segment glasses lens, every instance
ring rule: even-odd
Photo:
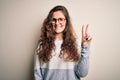
[[[53,18],[52,21],[52,23],[54,23],[58,21],[59,23],[63,23],[65,19],[63,18],[59,18],[57,19]]]
[[[57,20],[61,23],[63,23],[64,19],[65,18],[60,18]]]

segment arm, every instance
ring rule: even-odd
[[[84,25],[83,24],[82,29],[82,39],[81,46],[82,44],[81,50],[81,54],[80,61],[77,62],[79,63],[75,65],[75,71],[76,75],[80,78],[81,77],[85,77],[88,73],[89,64],[89,60],[90,50],[89,51],[91,41],[92,39],[91,35],[88,33],[88,24],[85,29]],[[80,45],[78,45],[78,49],[80,49]],[[78,44],[79,44],[79,43],[78,42]]]
[[[80,78],[80,77],[84,77],[88,74],[89,64],[89,55],[90,53],[89,48],[91,47],[87,46],[82,46],[81,51],[81,57],[79,61],[75,66],[75,71],[76,75]]]

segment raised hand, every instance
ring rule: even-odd
[[[88,32],[88,26],[87,24],[85,28],[83,24],[82,29],[82,40],[81,45],[84,46],[89,46],[91,42],[92,38],[92,37]]]

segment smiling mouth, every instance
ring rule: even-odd
[[[61,29],[62,26],[55,26],[55,29]]]

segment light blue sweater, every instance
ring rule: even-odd
[[[61,45],[63,41],[55,41],[55,45],[56,47],[55,51],[52,51],[52,59],[47,63],[45,63],[39,60],[38,55],[35,53],[37,53],[35,50],[34,66],[34,74],[35,80],[80,80],[81,77],[85,77],[87,75],[89,66],[89,55],[90,53],[89,46],[84,46],[80,47],[82,46],[78,43],[78,50],[81,54],[81,57],[79,61],[77,62],[79,63],[71,62],[65,62],[63,59],[59,58],[60,51],[61,49]],[[39,49],[39,46],[38,47]]]

